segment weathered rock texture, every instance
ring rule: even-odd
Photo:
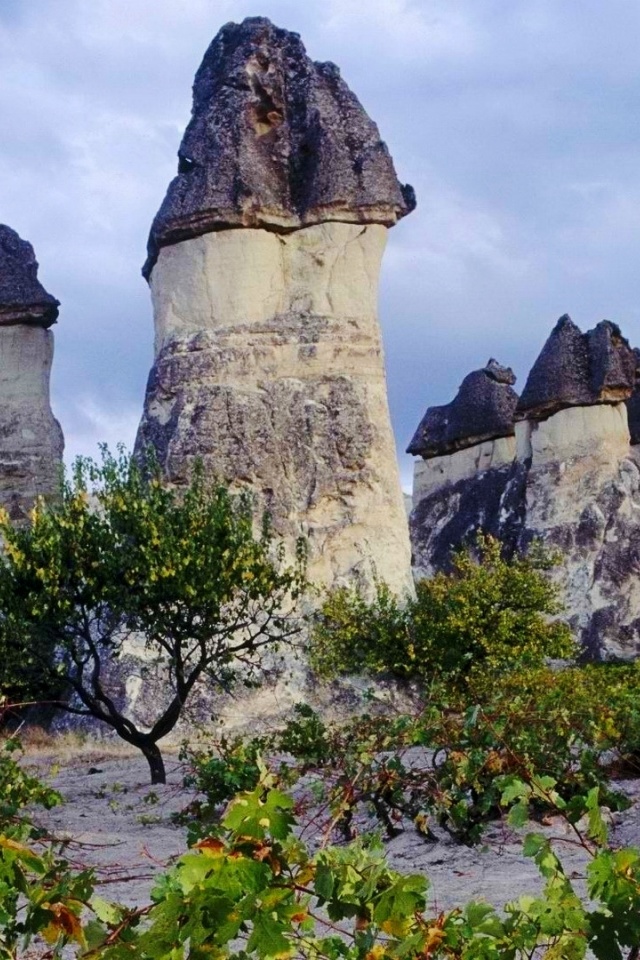
[[[248,18],[240,25],[228,23],[213,40],[196,75],[193,90],[193,112],[179,150],[179,170],[152,225],[145,273],[150,274],[160,248],[217,229],[264,226],[281,232],[331,220],[392,225],[416,205],[412,187],[399,185],[389,152],[376,127],[342,79],[335,64],[311,62],[298,35],[276,27],[265,18]]]
[[[0,502],[16,520],[24,519],[36,496],[54,494],[59,481],[64,443],[61,429],[51,410],[49,385],[53,351],[53,333],[48,329],[58,316],[58,301],[47,293],[37,279],[37,264],[32,246],[7,226],[0,225]]]
[[[637,358],[616,326],[605,321],[585,335],[565,316],[558,323],[534,365],[516,410],[515,439],[509,435],[447,454],[416,461],[411,529],[414,561],[419,576],[448,568],[452,549],[471,543],[480,529],[502,539],[507,553],[526,549],[534,538],[561,552],[563,562],[553,573],[560,586],[570,622],[588,657],[627,656],[640,654],[640,458],[630,439],[626,402],[633,408]]]
[[[378,275],[388,227],[411,209],[413,191],[398,184],[391,158],[376,129],[333,65],[310,62],[298,37],[259,18],[224,27],[209,48],[195,81],[193,115],[180,149],[180,168],[152,227],[146,272],[150,279],[156,330],[155,356],[136,448],[152,443],[169,480],[183,483],[196,457],[201,457],[208,473],[256,492],[259,506],[270,510],[276,530],[291,547],[300,533],[309,537],[311,578],[328,585],[356,577],[369,584],[376,575],[403,592],[411,586],[409,540],[390,423],[377,306]]]
[[[469,374],[463,381],[455,398],[450,404],[429,408],[419,426],[408,448],[407,452],[427,458],[447,454],[491,440],[514,435],[514,415],[519,398],[512,388],[517,379],[511,369],[503,367],[492,357],[485,367]]]
[[[618,402],[629,397],[635,385],[636,357],[627,340],[623,338],[618,326],[604,320],[584,335],[568,316],[560,318],[531,370],[518,405],[517,414],[518,419],[543,419],[566,407]]]

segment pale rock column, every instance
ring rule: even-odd
[[[50,408],[50,377],[53,354],[53,333],[49,328],[57,319],[59,302],[46,292],[37,279],[37,264],[32,247],[7,226],[0,225],[0,502],[17,522],[25,520],[36,497],[55,495],[61,478],[62,458],[64,443],[61,429]]]
[[[536,539],[558,553],[560,564],[551,572],[559,586],[566,615],[586,655],[593,657],[628,656],[640,653],[640,472],[632,455],[626,403],[635,385],[637,358],[617,326],[605,320],[584,335],[566,314],[559,319],[533,366],[518,405],[516,431],[518,460],[527,468],[525,519],[521,541],[523,546]]]
[[[415,576],[428,577],[439,571],[450,569],[453,553],[462,548],[474,546],[479,533],[490,534],[502,540],[506,550],[514,550],[520,533],[524,472],[516,462],[516,442],[514,434],[514,418],[518,397],[513,387],[516,379],[512,370],[490,359],[485,367],[472,372],[465,377],[454,399],[449,404],[427,408],[407,451],[418,456],[414,466],[413,503],[410,525]]]
[[[398,184],[391,158],[376,129],[333,65],[310,62],[298,36],[278,29],[261,17],[226,26],[211,44],[195,80],[193,115],[180,149],[180,168],[152,227],[146,268],[153,298],[156,354],[149,381],[136,449],[152,445],[169,480],[185,483],[196,458],[201,457],[208,475],[254,492],[258,509],[267,509],[291,554],[298,535],[308,538],[311,580],[326,587],[356,581],[370,588],[377,578],[404,594],[412,588],[408,531],[390,422],[377,303],[379,270],[388,228],[413,207],[412,190]]]

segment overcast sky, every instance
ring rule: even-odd
[[[392,153],[400,179],[415,185],[418,209],[391,231],[382,277],[381,307],[391,408],[405,487],[410,485],[411,459],[402,453],[427,405],[448,402],[465,374],[492,356],[514,367],[522,389],[526,373],[559,314],[567,312],[585,330],[604,318],[616,321],[634,344],[640,344],[639,254],[640,250],[640,3],[636,0],[177,0],[0,0],[0,219],[34,244],[44,285],[62,302],[53,375],[53,407],[65,431],[68,455],[96,452],[97,441],[133,443],[152,357],[152,320],[147,286],[140,275],[148,229],[176,167],[176,151],[190,112],[192,79],[208,43],[223,23],[250,15],[267,15],[278,25],[300,32],[313,59],[334,61],[377,124]]]

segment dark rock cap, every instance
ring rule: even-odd
[[[30,324],[48,327],[55,323],[58,316],[59,302],[46,291],[37,278],[38,264],[31,244],[21,239],[15,231],[7,226],[0,224],[0,325]]]
[[[454,400],[447,405],[432,407],[427,410],[406,452],[428,459],[451,453],[480,443],[514,434],[514,415],[519,396],[513,389],[516,378],[511,368],[501,366],[496,360],[490,359],[485,367],[471,373],[464,379]]]
[[[634,387],[637,361],[634,352],[616,324],[604,320],[584,335],[567,314],[563,316],[558,321],[531,370],[517,408],[516,419],[545,419],[560,410],[568,407],[620,402],[630,397]]]
[[[626,402],[627,408],[629,428],[632,446],[640,443],[640,349],[634,348],[634,355],[636,359],[636,380],[634,390],[631,396]]]
[[[298,34],[277,28],[267,19],[258,17],[224,25],[209,47],[194,80],[192,116],[180,146],[178,172],[152,225],[144,274],[148,279],[161,247],[214,230],[237,226],[262,227],[282,231],[331,220],[392,225],[416,206],[413,188],[399,184],[391,156],[376,127],[343,80],[336,65],[311,61]]]

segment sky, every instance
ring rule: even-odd
[[[133,443],[152,359],[153,326],[148,288],[140,274],[149,226],[176,168],[176,152],[190,114],[192,78],[212,37],[225,22],[259,14],[300,33],[313,59],[334,61],[377,124],[393,155],[399,179],[415,186],[418,208],[391,231],[381,279],[380,304],[391,411],[405,489],[411,487],[412,459],[403,452],[427,406],[450,401],[463,377],[493,356],[514,368],[520,386],[558,316],[568,312],[584,331],[605,317],[618,323],[633,345],[640,345],[640,69],[640,3],[631,0],[217,0],[0,0],[0,219],[34,244],[43,283],[61,302],[52,379],[52,406],[65,431],[67,456],[96,453],[98,441]]]

